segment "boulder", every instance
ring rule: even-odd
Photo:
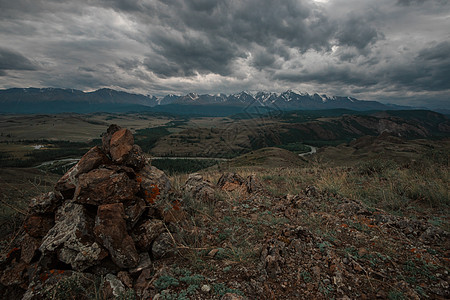
[[[56,191],[60,191],[66,199],[72,198],[72,196],[77,184],[79,176],[92,170],[103,164],[111,163],[109,159],[105,154],[99,147],[95,146],[88,151],[80,160],[76,165],[75,165],[60,178],[56,184],[55,189]]]
[[[114,263],[121,268],[132,268],[137,266],[139,262],[139,255],[132,239],[128,234],[126,229],[125,214],[122,202],[121,203],[105,204],[98,207],[95,227],[94,228],[94,233],[98,240],[100,240],[102,244],[109,252]]]
[[[111,136],[109,152],[113,161],[117,163],[123,163],[129,153],[133,147],[134,141],[133,135],[130,130],[126,129],[120,129]]]
[[[214,186],[211,182],[204,180],[202,176],[197,173],[193,173],[195,174],[190,174],[183,188],[184,192],[190,196],[198,200],[208,202],[214,201],[214,192],[215,194]]]
[[[145,251],[149,251],[151,248],[152,242],[165,231],[164,223],[161,220],[151,219],[146,221],[135,229],[131,234],[134,241],[136,245],[140,250]]]
[[[84,174],[80,175],[79,182],[74,195],[74,201],[84,204],[90,204],[97,205],[115,203],[121,202],[126,200],[133,199],[139,188],[139,185],[136,180],[131,179],[124,173],[117,173],[113,170],[102,168],[100,169],[96,169]]]
[[[63,198],[60,192],[51,192],[45,193],[31,199],[28,207],[28,211],[32,214],[45,214],[54,213],[56,209],[61,203]]]
[[[43,239],[39,249],[43,254],[43,256],[56,252],[59,260],[67,264],[71,265],[73,269],[81,271],[96,264],[108,254],[95,240],[91,234],[93,225],[93,219],[88,216],[85,208],[81,205],[68,200],[57,210],[55,226],[51,229]]]

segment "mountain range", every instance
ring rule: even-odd
[[[209,107],[208,111],[214,110],[221,110],[226,106],[226,112],[234,111],[239,112],[247,108],[253,109],[263,107],[268,110],[311,110],[341,108],[362,111],[371,110],[413,109],[410,107],[400,106],[372,101],[360,100],[350,97],[321,95],[295,92],[291,90],[282,93],[264,92],[251,93],[243,91],[235,94],[218,94],[214,95],[190,93],[186,95],[176,95],[170,94],[163,97],[157,97],[149,95],[136,94],[110,89],[101,89],[91,92],[85,92],[74,89],[48,88],[12,88],[0,90],[0,113],[48,113],[71,112],[83,113],[90,112],[161,111],[171,112],[180,110],[179,106],[183,106],[182,111],[199,111],[199,107]]]

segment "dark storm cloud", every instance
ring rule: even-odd
[[[378,33],[378,31],[362,16],[350,15],[344,23],[341,26],[340,30],[337,32],[336,37],[341,45],[353,46],[359,49],[364,49],[369,45],[374,43],[383,35]]]
[[[297,0],[275,1],[271,0],[221,1],[199,0],[90,0],[71,1],[51,0],[0,0],[0,42],[8,48],[0,50],[0,73],[4,82],[1,87],[20,86],[63,86],[89,90],[104,87],[127,89],[134,92],[161,94],[168,92],[180,93],[195,92],[235,92],[243,89],[281,91],[291,88],[311,92],[344,93],[365,99],[415,97],[429,96],[439,98],[450,93],[449,80],[449,0],[376,0]]]
[[[6,74],[5,70],[35,70],[38,68],[30,60],[21,54],[12,50],[4,48],[0,48],[0,75],[5,75]]]

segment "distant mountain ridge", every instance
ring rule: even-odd
[[[243,91],[235,94],[215,94],[217,95],[189,93],[183,96],[170,94],[159,98],[148,95],[136,94],[104,88],[91,92],[85,92],[74,89],[50,88],[13,88],[0,91],[0,112],[7,113],[39,113],[44,112],[48,109],[52,112],[92,112],[99,111],[112,112],[132,110],[145,110],[153,107],[167,105],[215,105],[241,107],[264,107],[277,110],[310,110],[342,108],[361,111],[372,110],[413,109],[410,107],[400,106],[372,101],[359,100],[351,97],[333,96],[295,92],[291,90],[282,93],[264,92],[251,93]]]

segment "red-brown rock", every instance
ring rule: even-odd
[[[115,171],[107,169],[96,169],[84,174],[80,175],[79,182],[74,195],[74,201],[84,204],[90,204],[97,205],[115,203],[121,202],[125,200],[133,199],[139,188],[139,185],[136,180],[131,179],[124,173],[116,173]]]
[[[102,150],[107,154],[111,153],[110,152],[110,144],[111,138],[113,134],[121,129],[121,127],[115,124],[113,124],[109,126],[106,132],[102,136]]]
[[[121,268],[131,268],[136,267],[139,262],[139,255],[136,249],[133,241],[126,231],[125,213],[122,203],[117,203],[111,204],[100,205],[97,210],[96,225],[94,228],[94,233],[97,238],[109,252],[114,263]]]
[[[25,220],[24,225],[23,224],[25,230],[29,235],[33,237],[38,238],[45,236],[49,230],[53,227],[54,223],[54,219],[52,217],[43,215],[31,215]]]
[[[134,141],[133,135],[130,130],[124,128],[117,131],[112,135],[110,142],[110,148],[109,150],[112,160],[118,163],[122,163],[133,147]]]
[[[56,184],[55,189],[56,191],[60,191],[66,199],[71,198],[76,187],[78,180],[79,175],[86,173],[96,168],[101,165],[110,163],[109,158],[105,154],[99,147],[95,146],[88,151],[80,160],[80,161],[61,177]]]

